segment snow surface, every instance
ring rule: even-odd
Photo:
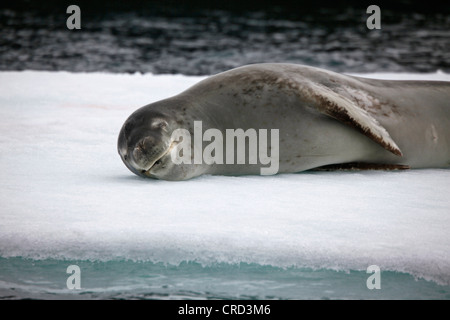
[[[182,182],[157,181],[136,177],[124,166],[116,150],[117,135],[125,119],[136,109],[151,102],[176,94],[204,78],[175,75],[77,73],[24,71],[20,72],[0,72],[0,257],[13,257],[102,260],[126,259],[177,264],[183,261],[196,261],[206,265],[218,262],[234,263],[243,262],[281,266],[293,266],[342,270],[366,270],[369,265],[378,265],[381,269],[405,272],[450,286],[450,170],[436,169],[395,172],[311,172],[262,177],[258,176],[233,177],[209,176]],[[440,72],[426,75],[374,74],[364,76],[383,78],[450,80],[450,75]]]

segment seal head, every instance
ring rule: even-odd
[[[171,140],[171,134],[175,128],[175,122],[168,116],[158,111],[146,108],[141,108],[135,112],[126,120],[121,129],[118,140],[118,151],[124,164],[134,173],[143,177],[160,178],[166,175],[165,173],[170,172],[173,165],[170,154],[177,142]]]

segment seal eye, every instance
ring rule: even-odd
[[[166,130],[168,126],[168,125],[167,121],[160,119],[158,119],[154,121],[151,126],[153,130],[154,129],[159,129]]]
[[[166,129],[168,125],[166,121],[162,121],[164,122],[161,122],[158,126],[162,129]]]

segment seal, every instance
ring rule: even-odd
[[[174,153],[179,153],[178,145],[182,139],[174,139],[173,132],[181,128],[194,135],[195,122],[201,121],[203,130],[214,129],[225,134],[228,129],[258,129],[279,130],[278,173],[291,173],[320,168],[330,169],[372,169],[445,168],[450,166],[450,81],[410,81],[369,79],[336,73],[313,67],[292,64],[266,63],[244,66],[208,77],[176,96],[152,103],[137,110],[124,122],[118,138],[118,151],[124,163],[131,171],[140,176],[168,180],[184,180],[205,174],[220,175],[236,175],[259,174],[263,162],[251,163],[174,163]],[[269,141],[266,147],[273,152],[274,142]]]

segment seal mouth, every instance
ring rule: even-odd
[[[174,147],[179,143],[175,141],[173,141],[167,150],[159,157],[155,160],[147,170],[142,170],[141,173],[147,175],[151,174],[151,172],[150,171],[161,164],[162,164],[162,158],[171,152]]]

